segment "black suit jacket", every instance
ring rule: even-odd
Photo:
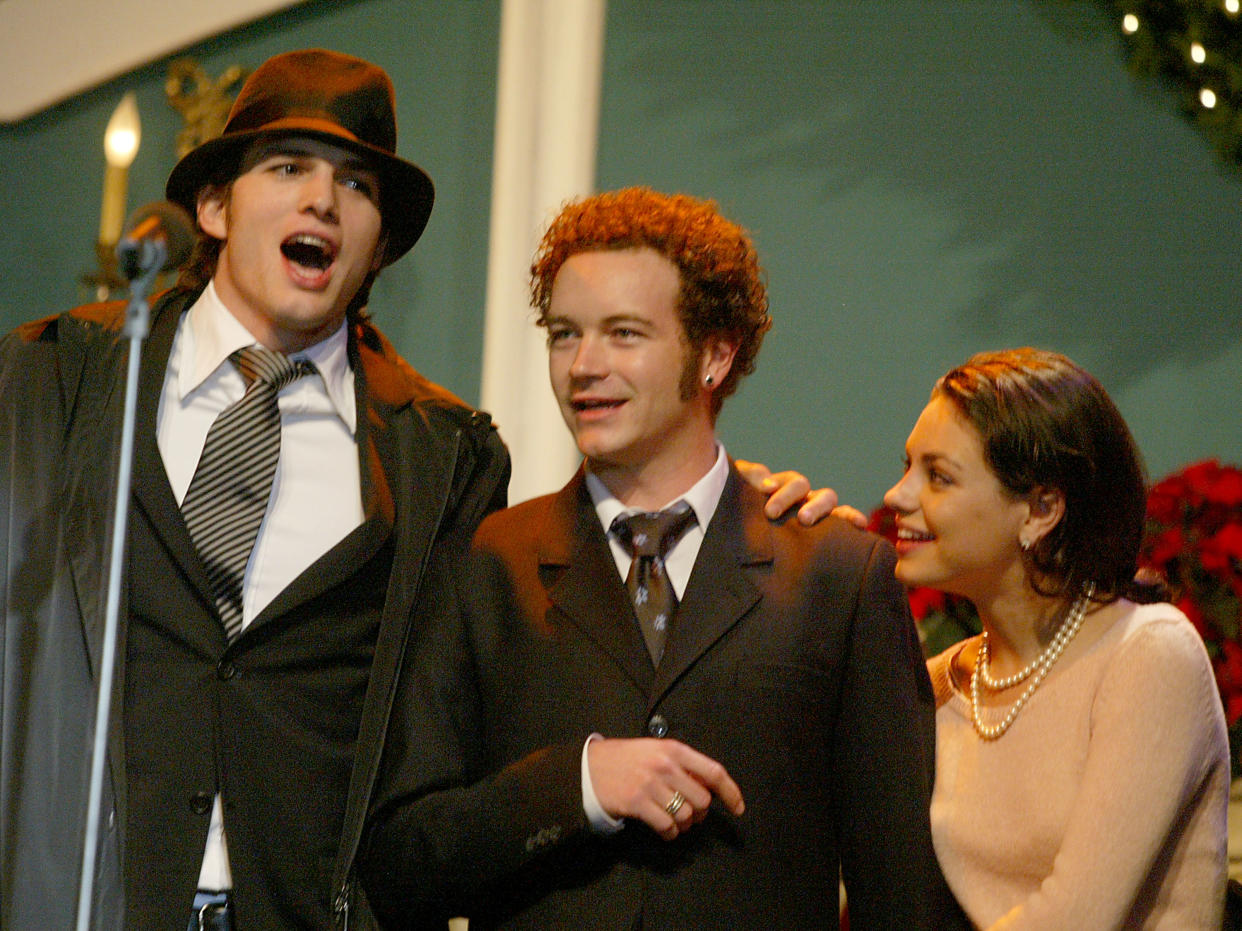
[[[114,693],[99,896],[101,925],[126,928],[183,927],[197,880],[214,793],[223,793],[238,912],[243,927],[366,927],[370,914],[353,889],[353,863],[378,765],[399,665],[413,620],[433,614],[439,593],[425,585],[427,567],[459,557],[482,515],[503,502],[508,459],[489,421],[412,371],[366,322],[350,328],[349,351],[356,378],[365,523],[292,583],[231,645],[226,641],[198,558],[168,483],[154,438],[158,398],[176,321],[196,296],[175,291],[156,305],[141,371],[121,639]],[[0,439],[8,565],[4,624],[15,637],[46,645],[41,653],[6,648],[2,682],[6,712],[36,716],[40,726],[3,733],[3,760],[31,777],[0,785],[8,818],[0,851],[0,903],[7,927],[68,926],[76,898],[84,775],[86,703],[101,654],[117,441],[123,402],[126,344],[117,338],[123,307],[102,304],[26,326],[5,340],[0,357],[0,382],[8,403]],[[64,811],[49,842],[37,834],[40,812]],[[51,688],[61,691],[55,710],[45,709]]]
[[[652,666],[580,472],[562,491],[491,516],[476,536],[459,618],[426,629],[398,705],[363,875],[377,912],[396,928],[457,911],[470,915],[472,928],[835,928],[839,869],[844,872],[853,929],[952,928],[959,919],[934,859],[928,822],[934,753],[932,695],[889,545],[834,519],[809,529],[792,522],[772,524],[762,515],[763,498],[732,474],[706,534],[658,669]],[[638,822],[609,837],[592,833],[583,815],[579,768],[582,743],[592,731],[611,737],[674,737],[720,761],[740,785],[748,807],[740,818],[714,807],[706,820],[669,844]]]

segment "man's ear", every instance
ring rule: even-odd
[[[723,383],[730,370],[738,348],[737,342],[727,337],[718,335],[708,337],[704,346],[700,370],[700,382],[708,388],[713,389]]]
[[[227,239],[228,226],[227,207],[227,195],[223,188],[207,187],[202,190],[197,198],[196,213],[199,227],[207,234],[216,239],[223,241]]]

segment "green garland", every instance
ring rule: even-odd
[[[1104,4],[1114,16],[1121,32],[1128,68],[1141,77],[1158,80],[1175,94],[1179,109],[1205,137],[1223,164],[1233,170],[1242,169],[1242,13],[1239,0],[1105,0]]]

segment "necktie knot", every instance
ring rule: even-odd
[[[248,389],[257,382],[270,385],[278,392],[288,384],[300,377],[314,371],[313,364],[305,360],[294,360],[282,353],[272,351],[256,346],[251,346],[236,351],[230,355],[230,360],[240,372]]]
[[[679,501],[668,509],[657,512],[641,512],[619,516],[613,521],[612,529],[622,544],[630,553],[633,558],[658,557],[662,559],[676,541],[697,520],[693,510],[685,501]]]

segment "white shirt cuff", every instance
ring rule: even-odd
[[[581,775],[584,812],[594,833],[611,834],[619,832],[625,825],[624,820],[613,818],[602,807],[595,793],[590,775],[588,759],[588,749],[591,742],[596,739],[603,739],[601,734],[593,732],[585,741],[581,756]]]

